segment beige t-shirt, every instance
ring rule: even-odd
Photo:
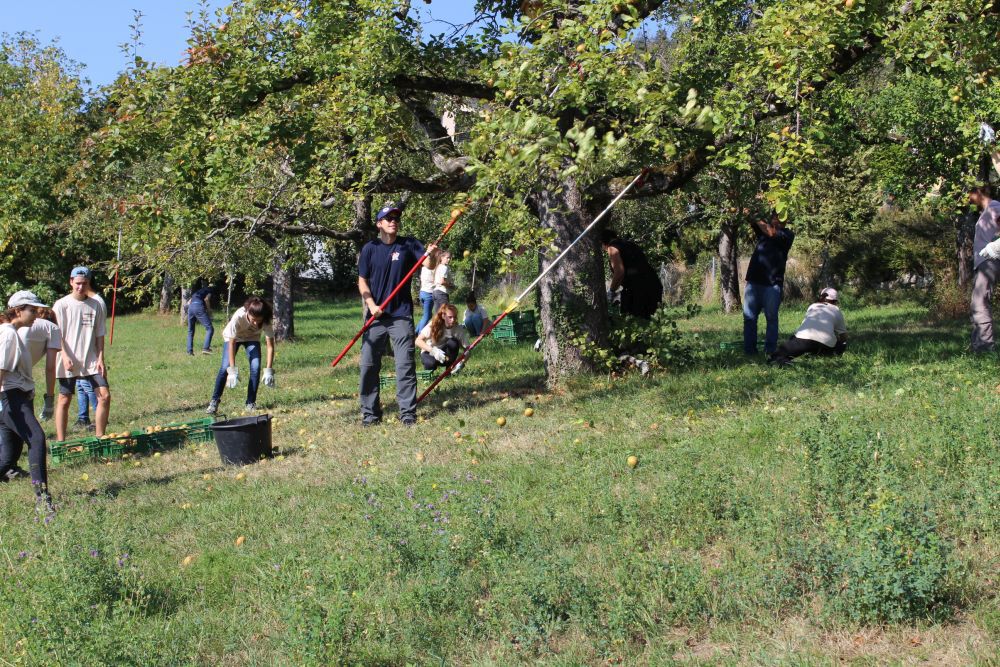
[[[56,324],[41,318],[37,318],[31,327],[22,327],[18,332],[28,349],[33,366],[45,357],[48,350],[61,350],[61,333],[59,328]]]
[[[420,275],[420,291],[422,292],[431,293],[434,288],[434,278],[435,272],[425,266],[421,268]]]
[[[261,328],[255,327],[250,321],[247,316],[245,307],[240,307],[233,315],[223,332],[223,337],[225,341],[245,342],[259,342],[261,333],[267,338],[273,338],[274,336],[271,324],[266,324]]]
[[[448,292],[447,282],[449,274],[449,265],[441,264],[434,270],[433,290],[446,293]]]
[[[838,335],[847,333],[846,323],[842,311],[835,305],[823,302],[818,302],[809,306],[805,317],[800,327],[795,334],[796,338],[812,340],[831,348],[836,346]]]
[[[468,338],[467,333],[464,327],[457,324],[453,327],[443,329],[442,338],[436,341],[431,338],[431,324],[426,325],[420,332],[420,336],[424,338],[433,345],[439,345],[449,339],[454,338],[458,340],[463,347],[468,347]]]
[[[4,371],[3,381],[0,390],[5,391],[15,389],[27,392],[34,391],[35,385],[32,376],[32,368],[31,357],[22,339],[13,325],[5,322],[0,327],[0,370]]]
[[[52,306],[62,335],[64,351],[60,353],[56,372],[57,378],[82,377],[99,374],[97,340],[106,337],[106,315],[103,302],[91,296],[81,301],[68,294]],[[62,357],[67,351],[73,361],[72,371],[66,371]]]

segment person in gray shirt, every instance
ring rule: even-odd
[[[973,248],[974,274],[971,301],[971,317],[972,327],[971,348],[973,352],[992,352],[994,348],[993,321],[990,302],[993,290],[1000,272],[1000,249],[994,241],[1000,229],[1000,203],[991,198],[988,186],[976,186],[969,190],[969,201],[979,208],[982,212],[976,224]]]

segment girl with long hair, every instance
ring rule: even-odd
[[[433,370],[443,366],[449,366],[469,344],[466,331],[458,322],[457,310],[453,304],[444,304],[437,311],[429,324],[422,329],[415,342],[416,346],[421,349],[421,360],[426,370]],[[453,373],[460,370],[457,366]]]

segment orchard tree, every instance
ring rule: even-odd
[[[406,1],[374,0],[340,3],[299,0],[245,0],[194,26],[188,62],[165,70],[142,69],[119,86],[109,100],[115,117],[95,140],[95,154],[114,174],[151,161],[157,168],[133,182],[129,224],[139,242],[159,247],[163,236],[174,238],[174,249],[212,239],[263,239],[269,247],[300,233],[361,241],[370,230],[371,203],[408,192],[416,196],[449,195],[492,213],[469,217],[483,234],[504,239],[506,257],[525,247],[537,248],[543,269],[644,166],[652,169],[633,197],[658,197],[711,177],[719,184],[715,194],[743,202],[763,178],[766,201],[785,217],[805,214],[823,186],[824,170],[844,152],[838,142],[866,120],[844,114],[843,91],[878,70],[891,85],[917,76],[933,79],[947,95],[941,102],[961,109],[952,131],[968,136],[977,117],[997,114],[989,83],[996,66],[997,7],[969,0],[817,0],[795,3],[712,0],[676,3],[653,0],[480,0],[477,29],[427,38]],[[609,341],[602,254],[590,237],[542,282],[540,299],[545,357],[550,381],[593,367],[593,353]],[[968,147],[941,175],[956,188],[975,169],[982,146]],[[658,54],[635,40],[641,25],[652,20],[666,27],[670,43]],[[439,197],[442,221],[451,201]],[[457,133],[450,133],[444,118],[453,118]]]

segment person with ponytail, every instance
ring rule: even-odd
[[[436,312],[429,325],[425,326],[418,336],[415,342],[416,346],[421,349],[421,360],[425,370],[434,370],[438,368],[450,366],[469,343],[466,331],[458,322],[457,308],[452,304],[448,303],[442,305]],[[460,369],[459,365],[451,372],[456,374]]]

